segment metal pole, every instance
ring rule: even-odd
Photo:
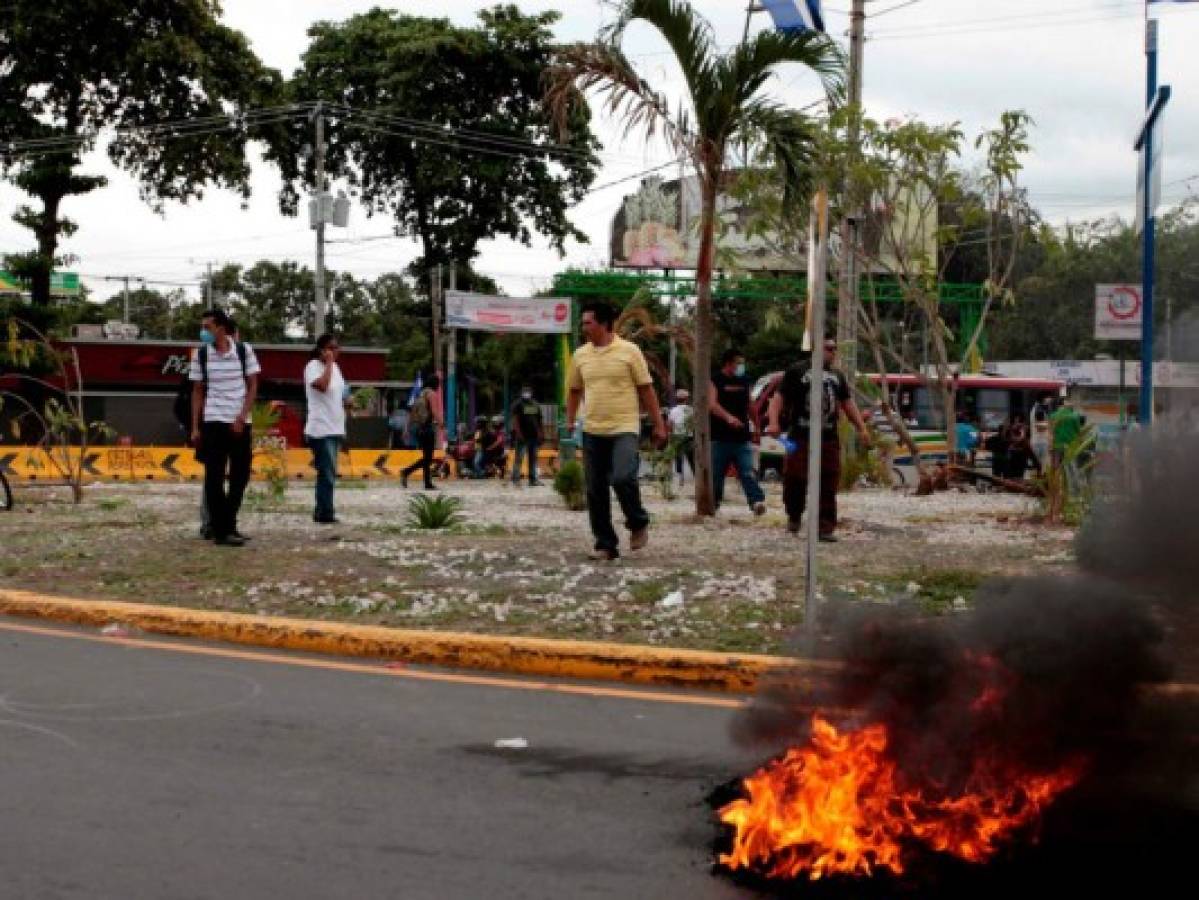
[[[1126,383],[1126,354],[1124,342],[1120,341],[1118,345],[1119,373],[1118,400],[1119,422],[1121,429],[1125,428],[1127,424],[1125,393]]]
[[[457,328],[452,328],[449,334],[449,339],[447,370],[446,400],[445,409],[447,428],[451,435],[457,436]],[[449,273],[449,288],[451,292],[456,291],[456,263],[451,262]]]
[[[1148,426],[1152,424],[1153,412],[1154,309],[1153,302],[1155,255],[1155,233],[1153,175],[1153,129],[1149,127],[1145,136],[1143,155],[1143,219],[1142,292],[1143,309],[1140,404],[1139,416],[1141,424]],[[1157,95],[1158,20],[1146,17],[1147,109],[1151,108]]]
[[[314,337],[324,333],[326,309],[325,274],[325,206],[324,199],[326,191],[325,174],[325,149],[324,120],[322,106],[318,101],[315,112],[316,141],[315,146],[316,188],[316,267],[314,277],[315,312]]]
[[[123,324],[129,324],[130,320],[130,293],[129,284],[130,280],[129,276],[123,276]]]
[[[819,506],[821,483],[821,454],[824,367],[823,352],[826,297],[826,272],[828,229],[828,188],[821,187],[813,200],[812,217],[815,240],[808,276],[809,330],[811,353],[809,405],[807,510],[808,520],[803,625],[808,651],[815,648],[817,610],[817,553]]]
[[[859,238],[858,210],[850,207],[848,200],[850,179],[847,171],[843,184],[843,215],[840,227],[841,251],[842,256],[839,277],[837,337],[845,372],[852,385],[857,373],[857,315],[859,284],[856,249]],[[847,168],[856,158],[860,137],[865,29],[865,0],[853,0],[850,15],[849,103],[850,117],[847,127]]]
[[[206,304],[206,308],[212,309],[213,288],[212,267],[212,261],[207,262],[207,276],[205,286]]]

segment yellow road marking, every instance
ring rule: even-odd
[[[180,653],[373,675],[405,678],[413,680],[531,691],[730,709],[744,708],[747,700],[703,695],[693,695],[483,676],[389,667],[385,664],[371,665],[316,658],[284,656],[262,652],[238,650],[156,640],[147,638],[123,638],[0,621],[0,630],[121,645],[132,648],[161,650]]]

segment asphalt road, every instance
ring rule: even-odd
[[[127,640],[0,617],[0,898],[588,898],[732,898],[741,893],[709,872],[710,813],[703,800],[713,785],[750,768],[756,759],[730,742],[728,698],[597,686],[598,693],[563,693],[560,685],[487,679],[145,638]],[[496,749],[495,740],[520,737],[530,742],[525,750]]]

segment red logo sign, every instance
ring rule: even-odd
[[[560,323],[566,321],[569,315],[568,305],[564,303],[556,304],[554,315],[555,321]]]
[[[1141,299],[1140,292],[1132,288],[1121,286],[1112,291],[1108,303],[1108,311],[1113,318],[1119,320],[1128,320],[1136,318],[1139,314],[1141,309]]]

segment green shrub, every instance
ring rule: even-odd
[[[464,518],[462,512],[462,498],[446,494],[431,495],[427,494],[419,494],[408,501],[408,518],[405,523],[410,527],[430,531],[437,531],[441,528],[448,528],[461,524]]]
[[[462,502],[460,498],[445,494],[435,495],[421,494],[409,499],[406,524],[410,527],[426,530],[440,530],[460,524],[465,519],[461,513]]]
[[[572,460],[563,464],[555,476],[553,485],[554,489],[563,499],[568,509],[578,511],[586,509],[586,489],[585,472],[582,464],[576,460]]]

